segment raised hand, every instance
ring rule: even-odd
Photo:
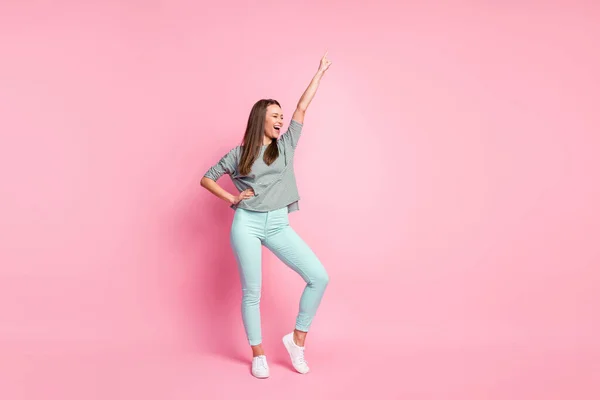
[[[328,51],[326,51],[326,52],[323,56],[320,61],[319,69],[318,71],[322,73],[324,73],[329,67],[332,63],[327,57]]]

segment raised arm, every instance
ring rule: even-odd
[[[327,51],[324,56],[321,58],[319,67],[317,72],[312,79],[310,83],[298,102],[297,107],[293,114],[292,119],[302,124],[304,121],[304,116],[307,109],[309,105],[314,97],[319,86],[321,80],[327,70],[332,62],[327,59]]]

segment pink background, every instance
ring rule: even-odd
[[[600,87],[599,7],[591,2],[449,2],[309,1],[215,2],[179,1],[4,1],[0,8],[0,398],[5,399],[227,399],[328,399],[351,395],[388,399],[597,399],[600,394],[600,271],[600,183],[598,91]],[[271,362],[271,378],[261,382],[249,375],[249,356],[239,312],[240,286],[227,236],[233,211],[198,185],[202,173],[240,140],[252,103],[265,96],[281,101],[287,122],[327,47],[333,64],[308,112],[296,165],[302,210],[290,217],[293,226],[318,253],[332,279],[307,342],[307,356],[313,371],[305,377],[291,371],[279,339],[292,328],[303,281],[268,252],[264,261],[263,318],[265,347]],[[234,190],[227,176],[219,183]]]

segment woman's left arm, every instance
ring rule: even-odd
[[[307,109],[310,103],[315,95],[318,88],[321,80],[327,70],[332,63],[327,57],[327,51],[324,56],[321,58],[319,67],[317,72],[312,79],[310,83],[298,102],[295,112],[293,114],[292,119],[302,124],[304,120],[304,116]]]

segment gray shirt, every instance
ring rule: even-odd
[[[300,199],[297,188],[293,167],[294,152],[301,133],[303,125],[295,120],[291,120],[288,130],[276,140],[279,150],[279,157],[270,165],[266,165],[263,159],[264,152],[268,146],[263,146],[248,175],[241,175],[237,169],[242,150],[241,146],[235,147],[226,154],[203,175],[215,181],[225,174],[229,174],[235,186],[240,192],[247,189],[253,189],[255,196],[241,201],[236,205],[231,205],[232,209],[241,208],[254,211],[267,212],[288,206],[288,212],[299,210],[298,200]]]

